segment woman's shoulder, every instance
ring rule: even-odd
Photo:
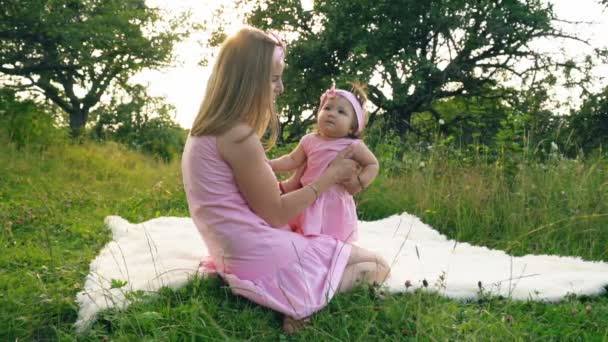
[[[236,158],[241,158],[245,156],[249,157],[253,155],[264,155],[264,150],[261,142],[253,129],[246,124],[238,124],[217,137],[217,145],[221,155],[225,159],[230,160]]]
[[[247,140],[253,136],[253,137],[257,138],[254,130],[248,125],[244,123],[239,123],[229,129],[225,132],[218,136],[218,141],[225,143],[238,143],[243,142]]]
[[[207,135],[191,135],[189,134],[186,141],[186,149],[189,149],[189,147],[196,146],[197,149],[201,146],[206,146],[215,143],[215,136]]]

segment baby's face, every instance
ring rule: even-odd
[[[339,95],[335,95],[334,97],[328,99],[320,109],[317,116],[317,123],[319,132],[323,137],[330,138],[342,138],[353,132],[353,123],[355,119],[355,115],[353,107],[347,99]]]

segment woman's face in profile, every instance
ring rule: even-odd
[[[281,94],[284,90],[282,79],[282,75],[284,67],[284,62],[282,59],[278,62],[274,61],[271,70],[272,89],[275,96],[275,97]]]

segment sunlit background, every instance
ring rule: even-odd
[[[207,66],[198,65],[200,61],[213,53],[213,49],[204,49],[201,43],[210,37],[210,32],[200,32],[175,46],[176,61],[175,66],[161,71],[147,71],[136,76],[134,80],[148,85],[152,95],[165,97],[167,101],[176,107],[176,120],[183,128],[190,128],[203,95],[207,79],[214,61],[210,59]],[[608,12],[595,0],[553,0],[555,14],[563,20],[581,23],[575,24],[560,23],[562,27],[567,30],[589,40],[590,45],[570,40],[536,41],[538,48],[549,53],[559,54],[564,53],[572,57],[580,57],[592,51],[593,47],[608,46]],[[234,1],[192,0],[150,0],[148,5],[160,7],[174,14],[190,11],[194,21],[201,23],[206,22],[210,29],[221,21],[226,23],[225,30],[228,33],[236,31],[245,24],[242,15],[243,9],[236,9]],[[595,74],[599,79],[592,89],[597,90],[607,83],[600,78],[608,76],[608,65],[596,66]],[[557,88],[553,90],[560,98],[571,98],[570,103],[578,105],[576,90]],[[309,9],[312,5],[313,0],[302,0],[302,6]],[[221,18],[215,18],[215,12],[222,7],[225,8]],[[556,112],[567,112],[566,107]]]

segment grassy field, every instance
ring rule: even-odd
[[[122,312],[106,311],[85,335],[77,336],[72,327],[78,310],[73,298],[83,285],[90,261],[109,240],[109,233],[102,224],[105,216],[115,214],[137,222],[160,216],[188,216],[187,206],[182,188],[179,161],[163,164],[113,144],[60,145],[41,151],[17,150],[0,135],[0,340],[187,340],[387,340],[419,339],[427,340],[608,340],[608,295],[592,298],[569,298],[558,304],[513,301],[495,298],[482,298],[468,302],[452,301],[431,293],[417,292],[404,295],[383,294],[377,289],[362,288],[349,294],[337,296],[327,308],[313,318],[313,325],[292,337],[283,335],[280,329],[281,315],[234,296],[216,280],[196,280],[178,291],[164,290],[160,295],[143,301]],[[586,161],[553,159],[541,164],[521,164],[507,177],[498,164],[477,163],[465,164],[438,154],[430,154],[422,164],[417,162],[397,174],[382,174],[372,187],[357,197],[361,218],[370,220],[405,211],[415,214],[450,237],[505,250],[517,255],[532,253],[578,255],[586,259],[608,261],[608,161],[601,159]]]

